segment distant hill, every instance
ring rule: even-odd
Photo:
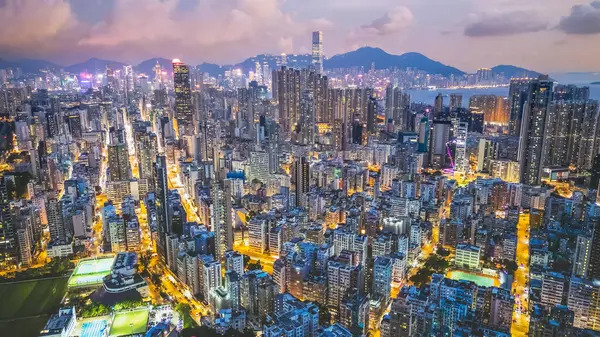
[[[363,47],[358,50],[334,56],[323,63],[326,69],[360,67],[368,70],[373,64],[376,69],[387,69],[396,68],[400,69],[415,68],[431,74],[440,74],[447,77],[452,74],[457,75],[463,75],[464,72],[456,68],[442,64],[442,63],[432,60],[421,54],[412,52],[401,55],[396,55],[390,54],[379,48]]]
[[[49,69],[56,70],[61,68],[60,66],[48,61],[43,60],[29,59],[24,59],[13,61],[9,61],[0,59],[0,68],[19,68],[25,73],[33,73],[31,74],[39,73],[43,69]]]
[[[507,78],[536,78],[543,74],[534,71],[514,66],[510,65],[499,65],[492,68],[493,73],[499,74],[503,74]]]
[[[221,65],[209,63],[204,63],[199,66],[201,71],[209,73],[212,76],[216,76],[224,74],[225,71],[235,69],[240,69],[245,72],[256,70],[256,63],[258,62],[262,68],[266,63],[269,67],[270,71],[275,70],[281,59],[281,56],[266,54],[261,54],[247,59],[240,63],[228,65]],[[311,57],[307,54],[300,54],[298,55],[287,55],[286,60],[287,66],[293,68],[304,68],[311,64]]]
[[[153,58],[144,61],[134,67],[137,72],[143,73],[147,75],[150,75],[154,73],[154,68],[157,63],[164,69],[169,69],[172,73],[172,60],[164,58]]]
[[[120,62],[95,58],[92,58],[84,62],[72,65],[64,68],[67,72],[78,74],[83,72],[96,73],[103,73],[106,71],[106,67],[109,66],[113,69],[121,69],[126,65]]]
[[[226,70],[230,70],[235,66],[231,65],[223,65],[223,66],[215,64],[209,63],[203,63],[198,66],[200,70],[201,71],[210,74],[211,76],[215,76],[222,75]]]
[[[324,68],[328,69],[362,67],[368,70],[374,62],[375,69],[389,69],[394,68],[405,69],[409,67],[419,69],[432,74],[441,74],[448,77],[450,74],[461,75],[465,73],[460,70],[430,59],[423,55],[418,53],[408,53],[401,55],[392,55],[378,48],[365,47],[354,51],[334,56],[324,61]],[[246,72],[256,70],[256,61],[261,65],[268,64],[271,70],[275,69],[281,58],[281,56],[263,54],[247,59],[240,63],[232,65],[225,65],[221,66],[214,64],[204,64],[200,65],[200,69],[214,76],[222,74],[227,70],[239,68]],[[294,68],[303,68],[311,65],[311,56],[307,54],[300,54],[286,56],[287,66]]]
[[[336,55],[324,61],[324,68],[328,70],[340,68],[347,68],[362,67],[365,71],[373,66],[377,69],[399,69],[414,68],[430,74],[440,74],[447,77],[451,75],[459,76],[466,74],[459,69],[431,59],[420,53],[411,52],[400,55],[391,54],[379,48],[365,47],[353,51]],[[276,69],[278,64],[281,64],[281,55],[260,54],[236,64],[222,65],[210,63],[203,63],[198,66],[200,70],[214,76],[223,75],[227,70],[240,69],[244,72],[255,71],[257,62],[262,68],[266,63],[271,70]],[[122,62],[92,58],[84,62],[65,67],[65,71],[77,74],[84,72],[104,72],[107,65],[115,69],[121,68],[126,65]],[[28,60],[8,61],[0,59],[0,68],[18,67],[27,73],[37,73],[41,69],[59,69],[64,67],[43,60]],[[503,74],[506,78],[517,77],[536,77],[540,75],[538,72],[510,65],[499,65],[492,68],[494,73]],[[172,61],[169,59],[157,57],[142,62],[135,67],[135,71],[149,75],[153,73],[153,69],[157,62],[165,69],[172,71]],[[305,68],[311,64],[311,56],[308,54],[286,55],[286,63],[288,67],[297,68]]]

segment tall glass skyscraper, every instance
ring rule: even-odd
[[[312,37],[312,63],[316,71],[323,74],[323,33],[320,31],[314,31]]]
[[[174,59],[173,62],[174,84],[175,98],[175,115],[178,121],[179,128],[184,127],[184,130],[188,130],[193,131],[193,119],[192,100],[190,82],[189,67],[178,59]]]

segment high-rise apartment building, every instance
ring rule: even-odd
[[[272,90],[274,99],[278,101],[278,114],[277,119],[284,134],[291,134],[295,129],[299,121],[300,115],[300,98],[301,90],[300,83],[301,73],[300,71],[285,67],[281,67],[281,69],[273,71],[273,77]]]
[[[462,108],[462,104],[463,96],[460,94],[450,94],[449,109],[451,113],[454,112],[455,112],[459,109]]]
[[[303,206],[304,202],[303,199],[303,195],[309,191],[310,186],[309,165],[307,157],[299,157],[294,161],[293,168],[294,180],[296,188],[296,202],[299,206]]]
[[[13,264],[15,256],[15,247],[13,220],[11,216],[9,197],[6,182],[6,178],[4,175],[0,175],[0,266],[7,264]]]
[[[340,304],[348,290],[355,288],[356,289],[363,289],[364,285],[364,278],[362,266],[355,266],[336,261],[329,261],[327,267],[328,293],[328,300],[327,304],[331,311],[337,314],[339,310]]]
[[[554,101],[550,106],[548,110],[548,115],[545,133],[544,148],[544,166],[558,166],[567,167],[572,166],[581,171],[590,170],[593,165],[593,159],[596,153],[596,140],[599,135],[599,120],[598,101]]]
[[[467,147],[468,127],[469,127],[468,123],[463,122],[459,122],[455,132],[456,141],[455,142],[455,165],[454,169],[456,173],[463,174],[467,173],[469,170],[469,160],[467,152]]]
[[[108,170],[109,168],[108,180],[113,181],[127,181],[131,179],[131,170],[127,145],[126,143],[117,143],[119,144],[109,145],[108,148]]]
[[[378,256],[375,260],[373,264],[373,283],[372,292],[373,298],[380,298],[382,303],[385,305],[389,302],[391,294],[392,272],[393,266],[393,262],[390,258],[383,256]]]
[[[521,183],[529,185],[539,185],[542,173],[543,165],[545,161],[543,147],[546,134],[546,127],[549,105],[552,99],[552,92],[553,82],[546,76],[542,76],[537,80],[531,81],[523,110],[521,124],[520,141],[518,153],[518,159],[520,166]]]
[[[46,209],[48,220],[48,227],[50,235],[51,240],[56,240],[66,242],[68,238],[68,234],[63,219],[63,214],[61,205],[60,201],[55,198],[49,198],[46,203]]]
[[[157,144],[157,139],[156,134],[149,132],[135,133],[136,147],[136,151],[138,162],[139,179],[147,179],[150,186],[154,186],[155,180],[153,164],[158,153]]]
[[[169,208],[168,201],[169,197],[168,178],[168,169],[166,156],[162,155],[158,155],[156,158],[156,162],[154,166],[156,182],[156,204],[157,210],[158,234],[157,251],[164,257],[166,253],[166,238],[172,231],[172,221],[169,215]]]
[[[443,112],[444,96],[440,93],[436,96],[435,100],[434,109],[433,114],[434,112],[434,120],[439,119],[442,117]]]
[[[521,131],[521,123],[525,104],[529,91],[530,84],[532,81],[532,79],[512,79],[510,83],[509,92],[510,109],[509,124],[509,134],[513,136],[519,136]]]
[[[225,180],[222,184],[217,181],[213,182],[211,189],[211,197],[212,201],[211,212],[211,226],[212,230],[215,234],[215,256],[219,261],[225,256],[225,252],[231,250],[233,246],[232,195],[232,180]]]

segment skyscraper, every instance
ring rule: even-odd
[[[513,136],[519,136],[521,129],[521,123],[523,112],[524,105],[529,91],[529,87],[532,79],[512,79],[510,83],[509,94],[510,113],[509,120],[509,134]]]
[[[448,167],[447,162],[449,158],[448,153],[448,143],[450,135],[451,121],[435,120],[431,126],[431,131],[430,144],[428,148],[429,156],[429,166],[435,169],[443,169]]]
[[[544,165],[549,166],[576,167],[578,171],[590,170],[593,165],[593,159],[595,155],[595,140],[598,136],[599,124],[598,102],[590,100],[588,101],[555,101],[550,106],[546,125],[544,147],[544,156],[545,160]]]
[[[233,249],[233,232],[232,209],[232,184],[231,180],[225,180],[222,185],[219,181],[214,181],[211,188],[212,209],[211,220],[211,224],[212,230],[215,234],[215,256],[217,260],[221,260],[224,256],[226,251]]]
[[[156,134],[142,130],[139,132],[136,130],[134,137],[136,145],[136,153],[138,161],[139,178],[148,180],[150,186],[154,185],[155,178],[153,164],[158,151],[157,146],[157,139]]]
[[[594,228],[592,234],[592,238],[589,258],[587,266],[587,273],[586,277],[590,279],[596,279],[600,278],[600,221],[595,221]]]
[[[108,176],[110,181],[126,181],[131,179],[131,170],[128,151],[126,143],[120,143],[115,145],[108,145],[108,162],[109,174]]]
[[[455,172],[460,174],[464,174],[468,171],[469,165],[469,160],[467,156],[467,145],[468,127],[468,123],[460,122],[458,126],[456,131],[455,158]]]
[[[371,96],[368,100],[367,113],[366,112],[367,126],[367,130],[369,133],[376,132],[377,130],[377,103],[376,98]]]
[[[293,172],[295,181],[296,191],[296,199],[297,205],[301,207],[304,206],[303,198],[303,194],[309,191],[309,165],[308,161],[306,157],[301,157],[296,159],[293,165]]]
[[[543,146],[549,105],[552,99],[552,92],[553,82],[546,76],[540,76],[539,80],[535,80],[530,83],[527,99],[523,108],[523,114],[521,122],[520,142],[518,153],[518,159],[520,166],[521,183],[531,185],[539,185],[543,164],[545,160],[543,154]]]
[[[308,145],[313,145],[315,141],[315,127],[316,129],[315,120],[315,100],[313,96],[309,90],[305,90],[302,94],[301,102],[300,106],[301,108],[301,112],[299,121],[297,129],[297,139],[302,143]]]
[[[125,85],[124,91],[126,98],[128,102],[132,102],[133,100],[133,94],[135,85],[134,80],[134,76],[133,69],[132,65],[128,65],[124,67],[125,77],[124,83]]]
[[[180,124],[179,127],[183,126],[186,134],[191,134],[188,132],[193,131],[193,118],[192,101],[190,83],[189,67],[178,59],[174,59],[173,62],[174,84],[175,98],[175,116]]]
[[[55,198],[49,198],[46,203],[46,209],[48,220],[48,227],[50,235],[51,240],[56,240],[64,242],[70,242],[69,237],[63,218],[63,214],[61,205],[59,201]]]
[[[15,256],[15,246],[13,222],[11,217],[9,197],[8,194],[5,177],[4,175],[0,175],[0,266],[11,263]]]
[[[440,93],[436,96],[435,100],[434,109],[434,119],[440,119],[443,112],[443,101],[444,99],[442,94]]]
[[[460,94],[450,94],[450,99],[449,108],[450,112],[454,112],[461,108],[462,108],[462,104],[463,96]]]
[[[157,247],[159,252],[165,257],[166,251],[166,236],[172,231],[171,220],[169,215],[168,198],[169,189],[168,186],[168,169],[165,155],[158,155],[156,158],[155,168],[156,188],[156,196],[158,219],[158,240]]]
[[[390,299],[391,290],[392,274],[392,270],[393,264],[391,259],[387,257],[383,256],[378,256],[375,260],[373,266],[373,286],[372,290],[374,298],[381,297],[383,305],[387,305]]]
[[[312,63],[315,69],[319,73],[323,73],[323,33],[320,31],[315,31],[312,35]]]
[[[291,134],[295,129],[299,121],[300,113],[300,71],[281,66],[281,69],[274,71],[273,76],[272,90],[274,99],[277,99],[279,110],[278,121],[284,134]]]

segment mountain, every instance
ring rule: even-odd
[[[262,68],[266,63],[271,71],[276,69],[281,59],[281,56],[266,54],[261,54],[247,59],[239,63],[230,65],[221,65],[209,63],[204,63],[199,66],[200,70],[208,73],[213,76],[223,75],[225,71],[235,69],[241,69],[243,72],[256,71],[256,66],[257,62]],[[311,57],[307,54],[301,54],[297,55],[286,55],[286,62],[288,67],[300,69],[301,68],[306,68],[311,62]]]
[[[92,58],[84,62],[72,65],[64,68],[68,72],[78,74],[83,72],[94,73],[103,73],[106,71],[106,67],[109,66],[113,69],[121,69],[126,65],[120,62],[100,59],[96,58]]]
[[[369,70],[373,64],[376,69],[381,69],[400,68],[398,69],[415,68],[424,71],[430,74],[440,74],[447,77],[452,74],[455,75],[464,75],[463,71],[430,59],[419,53],[412,52],[401,55],[392,55],[379,48],[364,47],[357,50],[343,54],[336,55],[324,61],[324,67],[328,69],[358,67],[362,67]]]
[[[137,72],[147,74],[145,75],[150,75],[154,73],[154,68],[157,63],[164,69],[170,69],[172,72],[172,60],[158,57],[159,58],[154,58],[146,60],[134,67]]]
[[[234,68],[234,66],[232,65],[223,65],[223,66],[215,64],[209,63],[203,63],[198,66],[200,71],[204,72],[216,77],[216,76],[224,74],[225,71]]]
[[[542,74],[534,71],[514,66],[510,65],[499,65],[492,68],[492,72],[498,74],[503,73],[505,78],[526,78],[524,77],[531,78],[536,78]]]
[[[35,74],[39,73],[43,69],[49,69],[56,70],[61,68],[60,66],[48,61],[43,60],[31,59],[22,59],[14,61],[9,61],[0,59],[0,69],[9,68],[20,68],[23,73],[30,73]]]
[[[38,73],[42,69],[48,69],[57,70],[61,68],[61,66],[51,62],[45,60],[31,59],[22,59],[12,63],[17,67],[21,68],[24,73]]]
[[[328,69],[361,67],[367,71],[373,66],[377,69],[397,69],[415,68],[430,74],[440,74],[446,77],[464,75],[463,71],[431,59],[419,53],[411,52],[400,55],[390,54],[380,48],[364,47],[354,51],[336,55],[324,61],[324,68]],[[244,72],[255,71],[257,63],[264,69],[265,64],[272,70],[276,69],[281,62],[281,55],[260,54],[236,64],[224,65],[209,63],[203,63],[197,66],[202,71],[214,76],[223,75],[227,70],[240,69]],[[114,69],[122,68],[125,64],[120,62],[95,58],[91,58],[85,62],[64,67],[65,71],[77,74],[83,72],[104,73],[107,65]],[[0,69],[12,67],[19,67],[26,73],[37,73],[41,69],[58,69],[63,68],[51,62],[40,60],[30,60],[26,59],[15,61],[8,61],[0,59]],[[534,71],[510,65],[499,65],[492,68],[494,73],[503,73],[505,77],[536,77],[541,75]],[[137,72],[151,75],[157,62],[164,69],[172,71],[172,60],[158,57],[141,62],[134,68]],[[294,55],[286,55],[286,63],[288,67],[299,69],[311,65],[311,54],[302,54]]]

